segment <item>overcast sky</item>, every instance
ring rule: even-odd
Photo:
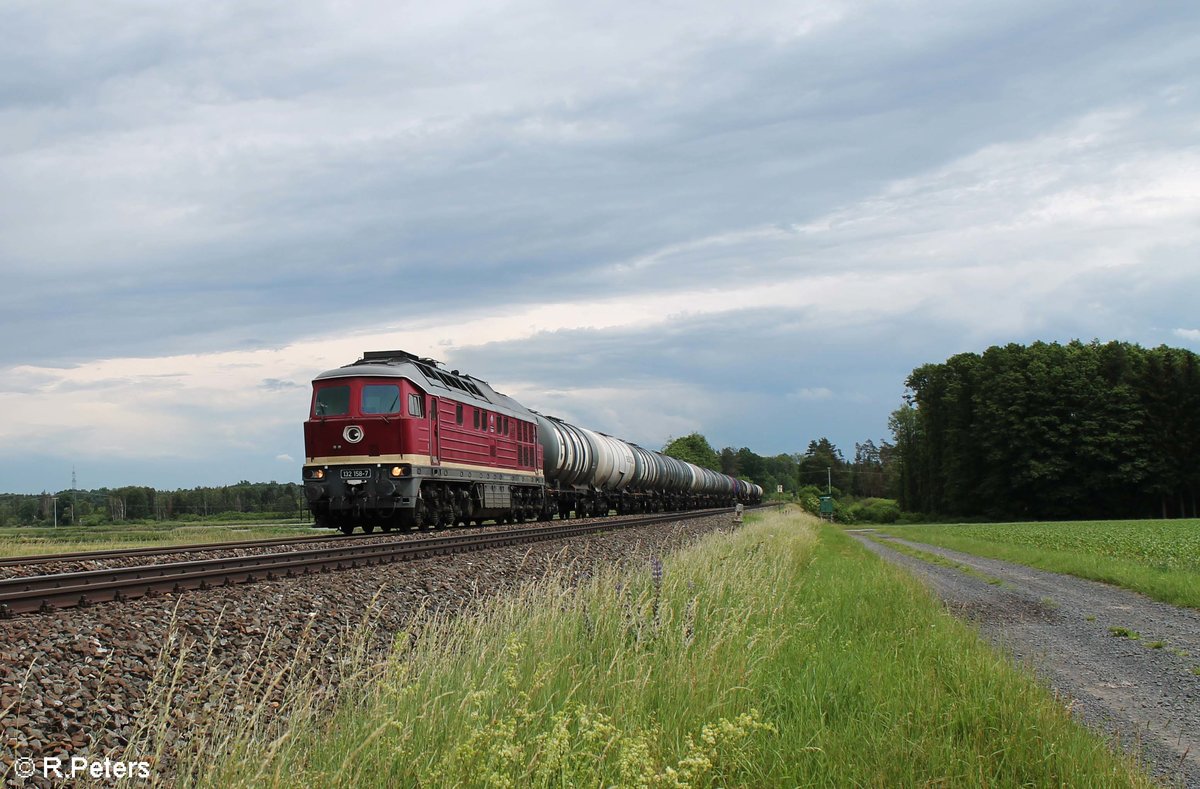
[[[1100,338],[1200,348],[1200,5],[1179,2],[774,2],[560,3],[107,2],[13,0],[0,5],[0,331],[0,492],[67,489],[74,463],[82,488],[136,484],[170,487],[298,478],[311,377],[371,349],[400,348],[446,361],[537,409],[653,447],[697,429],[719,446],[747,446],[762,454],[797,451],[826,435],[852,456],[855,441],[883,438],[913,366],[999,343]]]

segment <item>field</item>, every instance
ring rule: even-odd
[[[245,540],[327,533],[312,529],[309,523],[281,520],[277,521],[195,522],[178,522],[132,523],[85,527],[34,527],[0,528],[0,558],[30,556],[51,553],[189,544],[235,540]]]
[[[841,531],[794,511],[751,516],[748,526],[639,569],[607,570],[574,588],[560,579],[536,583],[458,616],[433,617],[415,636],[401,633],[393,656],[381,666],[362,665],[342,686],[341,704],[331,712],[305,706],[312,695],[294,687],[275,726],[265,725],[254,699],[236,721],[195,734],[181,755],[180,783],[216,786],[284,785],[656,786],[931,785],[978,786],[1047,785],[1150,786],[1132,764],[1074,722],[1050,694],[945,612],[918,581],[866,552]]]
[[[883,529],[888,534],[910,540],[1122,586],[1162,601],[1200,609],[1200,520],[1183,520],[1160,520],[894,526]]]

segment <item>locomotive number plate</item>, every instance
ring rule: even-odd
[[[341,472],[341,479],[366,479],[372,477],[372,471],[369,469],[343,469]]]

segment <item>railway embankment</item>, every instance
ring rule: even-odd
[[[206,732],[254,720],[257,725],[278,716],[290,689],[311,681],[311,703],[326,705],[348,673],[386,657],[398,633],[431,615],[456,613],[546,575],[575,580],[588,578],[598,567],[616,563],[642,564],[716,530],[732,528],[729,514],[550,541],[255,583],[0,619],[0,776],[15,781],[14,765],[31,758],[40,771],[46,759],[69,759],[146,761],[159,781],[174,782],[176,758]],[[30,785],[59,785],[34,776]]]

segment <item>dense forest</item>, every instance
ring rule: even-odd
[[[1066,345],[1041,343],[990,347],[983,354],[966,353],[915,369],[907,381],[909,403],[891,417],[898,473],[896,493],[903,508],[932,515],[1009,520],[1133,517],[1196,517],[1200,482],[1200,357],[1190,351],[1165,347],[1149,349],[1121,342],[1075,342]]]

